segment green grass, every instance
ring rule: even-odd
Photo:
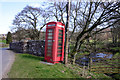
[[[111,80],[111,78],[103,74],[93,73],[95,72],[90,72],[87,70],[85,70],[85,76],[83,76],[83,69],[76,65],[75,67],[75,65],[71,65],[71,64],[66,67],[65,65],[60,63],[53,65],[49,65],[41,63],[39,62],[44,60],[44,57],[38,57],[33,55],[27,54],[16,54],[16,58],[14,64],[13,64],[11,69],[9,73],[8,72],[8,77],[11,78],[78,78],[82,80],[86,79],[88,76],[91,76],[91,78],[95,78],[96,79],[100,78],[99,80],[101,80],[101,78],[110,78]]]
[[[120,50],[120,47],[111,47],[113,48],[109,48],[115,50]]]
[[[118,52],[115,54],[114,54],[113,58],[119,58],[120,57],[120,53]]]
[[[5,43],[6,43],[6,40],[1,40],[0,38],[0,42]]]
[[[91,79],[87,79],[90,80],[96,80],[94,79],[99,80],[110,79],[111,80],[112,78],[108,76],[104,75],[106,74],[100,73],[90,72],[90,71],[86,69],[84,70],[81,66],[81,69],[79,65],[71,65],[70,68],[71,69],[75,72],[73,73],[77,73],[82,75],[83,77],[83,78],[85,78],[87,80],[86,78],[89,76],[91,76]],[[83,71],[84,73],[84,77],[83,75]],[[87,68],[87,67],[86,66],[86,68]]]
[[[6,44],[6,41],[7,40],[4,40],[0,39],[0,43],[5,43],[5,44],[0,44],[0,48],[3,47],[1,48],[8,47],[9,47],[9,44]]]
[[[117,80],[120,80],[120,73],[116,74],[112,76]]]
[[[16,59],[13,65],[11,70],[8,74],[9,78],[79,78],[81,77],[77,74],[73,73],[73,71],[69,69],[70,68],[64,66],[64,64],[59,64],[61,63],[53,65],[49,65],[41,63],[39,62],[44,60],[44,59],[43,57],[39,57],[28,54],[16,54]]]

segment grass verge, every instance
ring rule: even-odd
[[[8,77],[11,78],[78,78],[82,80],[83,80],[90,77],[93,78],[100,80],[102,79],[100,78],[111,78],[103,74],[99,74],[87,71],[84,72],[85,76],[83,76],[83,69],[77,66],[72,65],[68,65],[68,67],[67,67],[63,64],[59,63],[54,65],[49,65],[41,63],[39,62],[44,60],[44,57],[40,57],[28,54],[16,54],[16,59],[13,65],[12,66],[11,70],[8,74]]]
[[[58,63],[60,64],[50,65],[44,64],[39,62],[44,60],[44,59],[43,57],[39,57],[27,54],[16,54],[16,59],[13,65],[11,70],[8,74],[9,78],[80,78],[79,75],[73,73],[73,71],[66,67],[62,64]]]

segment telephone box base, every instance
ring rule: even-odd
[[[50,63],[57,64],[55,63],[59,63],[60,62],[56,61],[44,60]]]

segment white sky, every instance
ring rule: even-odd
[[[66,0],[0,0],[0,34],[7,34],[8,31],[10,31],[10,27],[12,26],[12,22],[16,14],[20,12],[25,6],[29,5],[35,7],[39,7],[44,4],[43,3],[43,2],[47,2],[58,1],[68,1]],[[73,0],[75,1],[79,1],[80,0]],[[116,0],[112,0],[110,1],[114,1]],[[82,0],[85,1],[87,0]],[[70,0],[72,1],[74,1],[72,0]]]
[[[33,0],[32,1],[28,0],[15,0],[17,1],[13,0],[0,0],[0,34],[8,34],[6,33],[12,29],[9,28],[11,28],[13,20],[14,20],[15,15],[17,15],[22,9],[28,5],[35,7],[39,7],[44,4],[41,4],[44,2],[42,1],[38,0],[40,1],[36,0],[37,1]],[[45,1],[47,0],[43,0]]]

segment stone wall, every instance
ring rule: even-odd
[[[14,42],[10,43],[10,49],[11,49],[17,52],[22,53],[26,53],[33,54],[39,56],[44,56],[45,42],[46,41],[21,41],[19,42]]]

